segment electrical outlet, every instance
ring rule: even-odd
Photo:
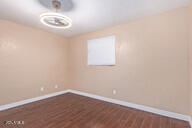
[[[44,91],[44,87],[42,87],[41,86],[40,91]]]
[[[117,93],[115,89],[113,89],[113,95],[117,95],[115,94]]]
[[[59,88],[58,87],[58,85],[55,85],[55,89]]]

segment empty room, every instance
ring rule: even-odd
[[[0,128],[192,128],[192,4],[190,0],[0,0]]]

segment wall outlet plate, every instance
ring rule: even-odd
[[[56,90],[58,87],[58,85],[55,85]]]
[[[113,95],[117,95],[115,94],[117,93],[115,89],[113,89]]]
[[[41,86],[40,91],[44,91],[44,87],[42,87]]]

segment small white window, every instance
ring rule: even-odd
[[[91,66],[95,65],[97,66],[102,65],[100,66],[104,65],[104,66],[108,65],[110,66],[115,65],[115,36],[110,36],[108,37],[101,38],[90,40],[88,40],[88,65],[93,65]]]

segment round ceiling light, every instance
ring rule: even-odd
[[[56,13],[44,13],[40,15],[40,20],[43,24],[53,28],[68,28],[72,26],[72,20],[68,17],[64,15]]]

